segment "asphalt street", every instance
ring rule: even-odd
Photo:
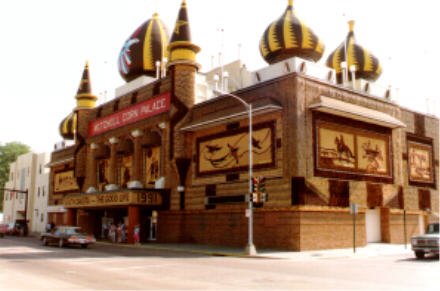
[[[89,249],[73,248],[59,248],[55,246],[43,247],[39,241],[33,238],[6,237],[0,240],[0,290],[137,290],[244,290],[267,290],[272,289],[281,290],[438,290],[440,265],[437,257],[420,261],[407,254],[394,254],[375,257],[325,258],[316,260],[302,260],[274,259],[209,256],[201,254],[139,248],[131,248],[107,245],[93,245]]]

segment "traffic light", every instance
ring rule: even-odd
[[[260,193],[264,193],[266,192],[265,187],[265,177],[259,177],[258,188],[259,186],[258,192]]]
[[[258,178],[254,177],[252,177],[252,193],[257,193],[259,188],[259,182]]]
[[[262,204],[262,202],[266,202],[268,200],[268,196],[266,192],[265,185],[265,177],[253,177],[251,178],[252,186],[252,191],[249,198],[253,203],[258,204]]]

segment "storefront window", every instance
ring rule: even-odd
[[[160,149],[162,149],[158,146],[159,147],[155,147],[147,148],[145,151],[145,184],[148,186],[154,186],[155,182],[159,179],[160,175]]]

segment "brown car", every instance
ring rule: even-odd
[[[57,226],[53,230],[49,232],[45,232],[41,234],[40,238],[43,244],[44,245],[55,244],[59,246],[60,248],[65,246],[72,245],[79,245],[84,248],[87,248],[89,244],[93,244],[97,241],[92,235],[86,234],[82,232],[80,227],[70,226]]]

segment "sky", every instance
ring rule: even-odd
[[[99,97],[98,105],[113,98],[115,89],[125,83],[118,73],[117,60],[121,48],[127,38],[144,22],[157,12],[171,33],[176,20],[181,0],[16,0],[12,1],[0,1],[0,109],[0,144],[16,141],[29,145],[35,152],[51,152],[55,143],[63,140],[58,132],[59,123],[76,107],[75,97],[84,65],[88,59],[93,93]],[[298,17],[321,38],[327,49],[318,64],[324,65],[328,56],[345,38],[348,31],[347,20],[355,20],[355,35],[357,42],[376,56],[382,62],[383,73],[376,83],[400,89],[398,103],[403,107],[440,116],[439,92],[436,87],[438,82],[440,39],[436,31],[440,26],[437,0],[410,0],[294,0],[294,7]],[[281,15],[287,6],[287,0],[187,0],[193,42],[202,48],[196,59],[202,66],[201,72],[211,70],[212,55],[217,60],[218,53],[222,50],[225,64],[240,57],[250,71],[267,66],[259,52],[259,41],[267,26]]]

